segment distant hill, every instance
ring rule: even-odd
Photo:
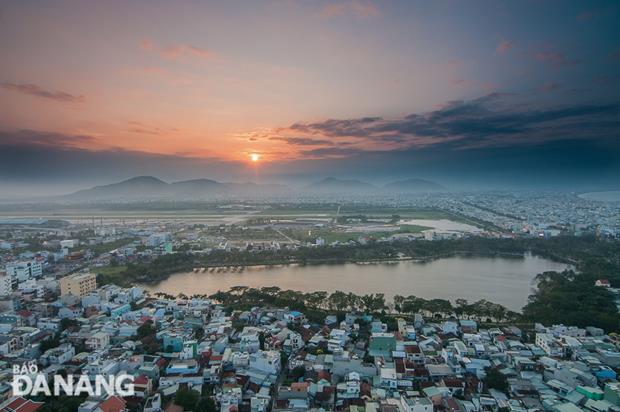
[[[393,192],[425,192],[440,191],[447,189],[438,183],[422,179],[411,178],[407,179],[393,182],[385,185],[383,189]]]
[[[349,180],[339,179],[333,177],[329,177],[317,182],[306,186],[302,188],[302,191],[314,193],[324,193],[328,194],[347,193],[368,193],[369,190],[377,190],[377,187],[369,183],[353,179]]]
[[[283,185],[247,183],[224,183],[208,179],[197,179],[168,183],[151,176],[140,176],[117,183],[95,187],[83,190],[64,196],[63,200],[88,202],[99,201],[128,201],[151,200],[200,200],[219,197],[232,196],[242,197],[249,196],[275,195],[287,192],[291,190]]]
[[[117,183],[107,185],[97,186],[90,189],[81,190],[72,194],[65,196],[71,200],[100,200],[124,198],[136,198],[141,197],[146,198],[159,197],[165,194],[169,184],[159,179],[152,176],[139,176]]]

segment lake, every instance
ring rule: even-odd
[[[537,274],[546,271],[563,271],[568,265],[527,254],[523,258],[493,257],[467,257],[457,256],[439,259],[429,262],[401,261],[396,263],[356,264],[287,265],[246,267],[242,273],[193,272],[172,274],[168,279],[157,284],[144,286],[150,292],[160,291],[175,295],[179,293],[191,294],[211,294],[219,290],[227,290],[234,286],[246,286],[256,288],[271,286],[306,292],[321,290],[331,292],[338,290],[359,294],[384,293],[390,302],[394,295],[413,295],[425,298],[442,298],[452,300],[463,298],[471,302],[482,299],[501,304],[512,310],[520,311],[532,291],[532,281]]]

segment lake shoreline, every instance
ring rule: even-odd
[[[484,253],[461,251],[456,251],[449,253],[441,254],[422,258],[418,257],[405,256],[401,258],[367,259],[362,260],[352,259],[308,259],[304,261],[293,259],[268,264],[262,263],[240,263],[235,265],[218,263],[212,264],[205,264],[193,269],[211,269],[239,267],[248,268],[271,268],[293,266],[302,267],[306,266],[337,265],[355,264],[360,265],[391,264],[395,264],[408,261],[418,263],[429,263],[438,260],[456,257],[491,258],[497,257],[511,259],[524,259],[529,255],[573,266],[578,262],[553,256],[546,256],[532,251],[520,252],[502,252]],[[153,286],[166,281],[171,277],[178,274],[190,273],[191,271],[178,271],[168,274],[166,278],[154,280],[141,281],[137,284],[145,286]],[[192,271],[196,274],[207,274],[212,272]],[[235,272],[216,272],[220,274],[224,275]]]
[[[305,292],[320,290],[332,291],[337,290],[359,293],[366,291],[385,293],[386,297],[407,293],[429,298],[437,297],[453,300],[461,297],[470,300],[487,299],[504,305],[512,310],[520,310],[532,290],[532,282],[539,273],[551,270],[559,271],[572,268],[565,263],[557,262],[529,253],[488,253],[454,252],[421,259],[410,258],[345,261],[324,260],[247,265],[241,271],[233,265],[213,265],[204,271],[190,271],[178,272],[159,282],[140,282],[139,284],[151,293],[160,292],[171,294],[190,291],[207,295],[239,285],[258,288],[268,286],[278,286],[283,289],[298,290]],[[215,272],[213,268],[229,267],[229,270]],[[457,279],[463,283],[458,287]]]

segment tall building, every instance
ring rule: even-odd
[[[96,280],[96,275],[93,273],[81,273],[67,276],[60,279],[60,285],[61,295],[68,295],[70,294],[75,296],[82,297],[97,289]]]
[[[11,276],[5,273],[0,272],[0,296],[10,296],[13,290],[12,285],[12,280]]]
[[[10,263],[6,265],[6,270],[7,274],[17,281],[20,282],[27,280],[31,278],[40,278],[43,274],[43,268],[41,263],[35,260],[31,261],[25,262],[20,262]]]

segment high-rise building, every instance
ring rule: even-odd
[[[79,273],[61,278],[59,282],[60,284],[61,295],[68,295],[70,294],[75,296],[82,297],[97,289],[96,276],[94,273]]]
[[[13,290],[12,285],[12,280],[11,276],[5,273],[0,272],[0,296],[10,296]]]

